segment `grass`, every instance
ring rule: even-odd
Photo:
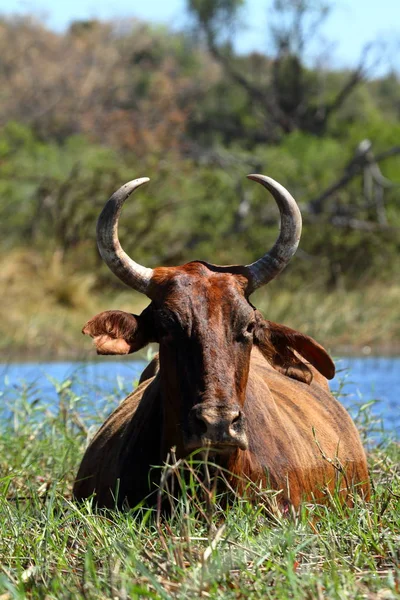
[[[95,285],[96,280],[93,273],[80,273],[73,264],[64,263],[57,253],[46,259],[44,256],[22,250],[16,250],[0,259],[0,286],[6,291],[0,305],[0,356],[4,360],[39,359],[81,359],[94,354],[90,342],[82,337],[81,330],[86,321],[100,311],[110,309],[125,310],[129,312],[141,312],[148,302],[144,296],[122,287],[111,290],[111,282],[116,281],[103,265],[103,271],[108,279],[107,292],[101,293]],[[400,303],[400,284],[384,285],[378,282],[374,285],[367,284],[351,290],[338,289],[328,294],[322,284],[312,280],[290,291],[279,278],[254,295],[252,300],[268,319],[292,327],[312,336],[336,355],[354,353],[394,354],[400,352],[400,322],[398,318],[398,307]]]
[[[147,299],[142,295],[130,293],[128,289],[114,295],[100,294],[94,291],[95,279],[92,274],[79,272],[73,265],[65,264],[57,253],[47,259],[41,255],[21,250],[17,250],[4,256],[0,263],[0,286],[5,290],[0,307],[0,355],[6,361],[12,360],[81,359],[90,354],[93,356],[91,345],[81,334],[82,327],[88,319],[97,313],[110,308],[139,312],[147,305]]]
[[[73,393],[70,381],[58,385],[58,403],[51,409],[43,404],[32,389],[21,388],[11,397],[2,397],[3,415],[0,439],[0,599],[25,598],[65,599],[69,598],[166,599],[207,598],[224,599],[358,599],[379,600],[400,598],[400,444],[383,438],[369,453],[373,490],[370,503],[357,500],[353,509],[343,508],[333,496],[326,506],[304,506],[299,515],[283,515],[274,509],[274,501],[263,502],[268,492],[260,491],[259,501],[251,504],[239,498],[222,510],[220,498],[213,497],[196,480],[195,464],[188,462],[173,466],[182,485],[180,496],[168,518],[161,518],[156,510],[141,508],[128,512],[95,512],[90,503],[78,506],[71,501],[71,483],[88,439],[110,409],[111,397],[100,411],[83,411],[89,397]],[[367,443],[369,434],[367,411],[361,410],[362,430]]]
[[[398,316],[398,307],[400,300],[400,286],[395,284],[388,286],[383,286],[379,283],[349,290],[337,289],[329,293],[315,282],[310,282],[295,290],[288,290],[279,286],[279,281],[270,282],[271,291],[267,288],[254,301],[266,318],[289,326],[313,337],[336,355],[357,353],[368,354],[400,354],[400,322]]]

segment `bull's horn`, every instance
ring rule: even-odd
[[[280,184],[273,179],[264,175],[252,174],[246,177],[260,183],[270,191],[277,203],[280,213],[281,224],[280,227],[280,233],[272,249],[259,259],[253,263],[245,266],[249,272],[249,285],[248,292],[249,294],[270,281],[274,278],[283,270],[297,250],[301,234],[302,224],[301,214],[296,202],[289,192]]]
[[[118,221],[124,202],[131,193],[139,187],[149,181],[149,178],[139,178],[131,181],[125,184],[116,191],[110,198],[103,209],[97,223],[97,242],[100,254],[107,265],[114,274],[127,285],[140,292],[147,294],[148,287],[154,271],[135,262],[125,253],[120,244],[118,237]]]

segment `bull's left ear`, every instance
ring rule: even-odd
[[[284,374],[301,381],[310,384],[313,378],[312,372],[308,366],[307,362],[317,369],[326,379],[332,379],[335,374],[335,365],[325,349],[312,338],[288,327],[264,319],[260,313],[256,310],[257,325],[255,335],[255,342],[273,367]],[[296,351],[305,361],[295,355]]]
[[[131,353],[139,350],[154,340],[153,339],[151,322],[145,310],[142,314],[138,316],[121,311],[111,310],[102,312],[95,316],[86,323],[82,330],[83,333],[92,337],[98,354],[105,355],[122,355]]]

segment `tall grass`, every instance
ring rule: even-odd
[[[400,445],[385,438],[371,450],[369,457],[373,487],[371,502],[356,499],[354,509],[343,508],[333,495],[325,506],[304,505],[299,514],[281,514],[274,504],[273,493],[262,490],[252,504],[240,498],[225,506],[224,497],[215,495],[212,484],[198,483],[195,462],[173,463],[164,471],[174,470],[180,490],[178,494],[165,484],[162,499],[168,501],[168,493],[178,497],[167,517],[156,508],[139,508],[126,512],[95,512],[90,501],[78,506],[71,500],[71,484],[85,446],[94,429],[102,422],[109,405],[97,413],[81,410],[88,398],[74,394],[68,381],[58,385],[58,404],[45,407],[32,390],[22,388],[13,398],[2,398],[4,410],[0,438],[0,599],[23,598],[103,598],[172,598],[261,599],[268,598],[321,599],[325,598],[378,599],[400,598]],[[368,439],[368,417],[365,409],[361,412],[363,431]]]
[[[149,302],[144,296],[120,286],[111,291],[111,285],[107,286],[107,292],[101,290],[96,283],[95,273],[81,272],[75,265],[63,262],[57,253],[48,257],[23,250],[16,250],[0,259],[0,285],[5,292],[0,305],[0,357],[4,360],[39,358],[46,359],[62,358],[79,359],[93,355],[90,342],[82,338],[81,330],[85,322],[95,314],[103,310],[116,309],[139,313]],[[294,289],[289,289],[287,280],[278,279],[256,293],[252,299],[267,319],[287,325],[312,336],[336,354],[353,352],[398,353],[400,349],[400,321],[398,317],[398,307],[400,303],[400,285],[395,283],[382,289],[382,284],[368,285],[350,290],[338,289],[329,293],[319,281],[311,281]]]
[[[98,312],[111,308],[117,308],[131,312],[136,310],[141,311],[147,303],[144,296],[126,291],[109,296],[94,290],[95,278],[93,274],[79,271],[75,265],[64,263],[58,253],[46,256],[23,250],[16,250],[0,259],[0,285],[5,292],[0,305],[0,355],[5,360],[36,359],[49,359],[62,358],[75,359],[82,358],[91,351],[90,342],[85,344],[81,332],[83,326],[88,319]]]
[[[270,292],[268,288],[254,300],[267,319],[283,323],[310,335],[337,354],[353,352],[400,353],[400,321],[398,317],[398,307],[400,300],[400,286],[395,284],[383,288],[379,283],[349,290],[337,289],[329,293],[314,281],[296,290],[290,290],[280,287],[277,280]]]

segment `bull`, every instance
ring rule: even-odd
[[[136,352],[152,342],[159,344],[159,356],[146,369],[136,390],[125,399],[104,423],[86,449],[72,492],[78,501],[93,496],[98,507],[133,506],[156,491],[160,473],[151,466],[163,464],[172,446],[179,458],[205,447],[212,452],[213,459],[226,473],[230,487],[243,492],[243,482],[251,482],[277,490],[280,505],[298,507],[302,501],[322,501],[337,485],[339,464],[341,475],[339,492],[347,503],[355,489],[368,499],[369,485],[366,458],[358,432],[349,414],[330,393],[327,380],[334,376],[335,366],[325,349],[309,336],[265,319],[249,300],[250,294],[277,276],[285,267],[297,249],[301,232],[301,215],[295,200],[282,185],[264,175],[248,175],[272,193],[280,211],[281,227],[279,236],[270,251],[250,265],[220,266],[195,260],[182,266],[147,268],[137,263],[124,252],[118,239],[118,222],[124,202],[131,193],[149,180],[142,178],[125,183],[106,203],[97,223],[97,241],[101,256],[113,273],[128,286],[146,295],[152,301],[140,315],[113,310],[100,313],[87,322],[82,332],[93,338],[98,354],[120,355]]]

